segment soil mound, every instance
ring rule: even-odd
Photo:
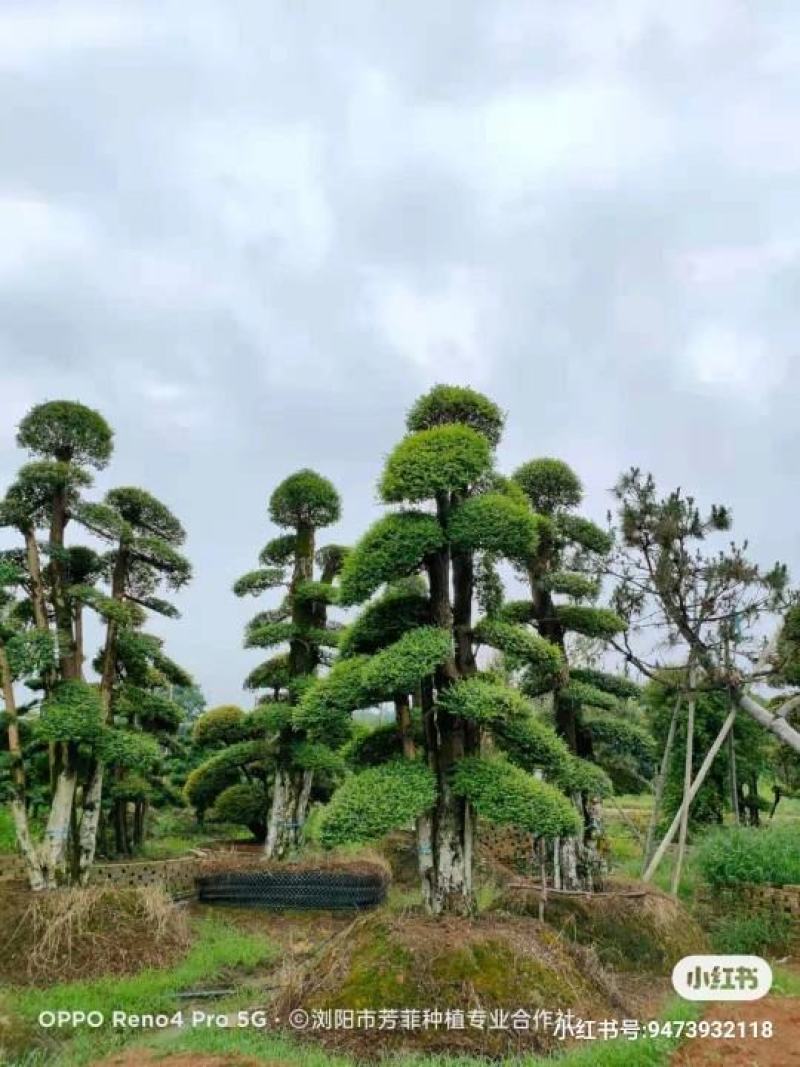
[[[620,1018],[629,1008],[592,953],[561,938],[554,930],[529,918],[488,915],[473,920],[452,918],[438,920],[407,913],[401,916],[381,914],[360,918],[329,942],[322,952],[292,978],[277,1013],[283,1018],[300,1010],[333,1023],[336,1011],[353,1012],[365,1025],[314,1028],[311,1022],[304,1036],[335,1048],[346,1049],[367,1060],[400,1051],[446,1051],[498,1057],[525,1051],[545,1051],[560,1044],[552,1029],[534,1022],[536,1013],[571,1010],[585,1019]],[[379,1027],[388,1014],[400,1019],[405,1011],[464,1012],[464,1028],[447,1027],[443,1017],[440,1025]],[[473,1021],[494,1011],[530,1017],[528,1028],[473,1026]]]
[[[591,945],[603,965],[616,971],[648,972],[663,976],[669,973],[676,962],[684,956],[709,950],[706,935],[682,903],[653,887],[642,883],[610,885],[608,892],[591,894],[548,892],[544,909],[544,920],[571,941],[581,945]],[[542,892],[538,887],[519,882],[507,887],[499,904],[502,909],[518,914],[538,915]]]
[[[43,985],[115,974],[133,974],[148,966],[168,966],[186,951],[190,942],[187,915],[174,905],[161,887],[120,888],[116,887],[88,887],[66,889],[33,895],[27,893],[4,896],[4,926],[0,941],[0,981],[13,985],[32,984]]]

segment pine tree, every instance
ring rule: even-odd
[[[325,738],[329,744],[346,742],[352,731],[352,711],[390,701],[395,707],[396,724],[351,743],[351,756],[363,768],[341,786],[323,815],[321,838],[327,844],[370,839],[415,821],[423,897],[430,912],[467,912],[473,908],[472,875],[475,817],[522,826],[541,839],[577,832],[577,814],[565,794],[604,776],[574,756],[526,700],[495,671],[478,669],[479,645],[502,651],[514,665],[535,672],[543,688],[553,687],[565,668],[559,647],[518,624],[490,617],[474,622],[473,614],[485,557],[521,563],[535,551],[539,526],[519,488],[494,472],[494,450],[502,431],[503,417],[492,401],[468,388],[437,386],[415,404],[407,418],[408,433],[387,459],[378,490],[385,503],[397,506],[371,527],[346,558],[340,580],[341,605],[368,605],[342,638],[339,656],[328,673],[303,694],[295,718],[312,738]]]
[[[312,791],[315,770],[331,769],[337,761],[323,745],[311,744],[292,719],[292,710],[337,638],[328,621],[328,608],[336,596],[333,584],[345,554],[336,544],[316,549],[317,531],[338,521],[341,502],[332,483],[312,470],[303,469],[285,479],[274,491],[269,502],[270,519],[287,532],[269,541],[260,555],[261,568],[243,575],[233,587],[237,596],[258,595],[270,589],[287,588],[280,606],[257,614],[247,626],[245,647],[258,648],[285,647],[289,650],[272,657],[255,668],[244,683],[249,690],[267,690],[261,701],[265,730],[270,742],[274,769],[265,847],[267,857],[281,858],[299,845]]]

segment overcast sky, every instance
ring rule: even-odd
[[[3,0],[0,9],[0,484],[5,485],[23,458],[14,445],[15,426],[28,407],[49,398],[76,399],[100,409],[116,430],[116,454],[95,488],[138,483],[165,501],[186,524],[196,578],[179,600],[184,620],[158,625],[173,655],[193,671],[211,702],[251,702],[240,683],[260,654],[242,649],[242,627],[257,605],[235,600],[229,587],[271,535],[265,504],[275,483],[300,466],[313,466],[336,482],[344,499],[343,519],[329,539],[349,542],[380,513],[374,490],[382,459],[402,433],[405,410],[434,381],[466,382],[491,394],[509,414],[501,467],[544,453],[569,460],[586,482],[588,514],[603,518],[617,474],[632,463],[652,470],[661,484],[732,505],[736,530],[764,563],[782,557],[800,577],[798,522],[800,286],[800,11],[793,0],[558,0],[403,2],[224,0],[45,3]]]

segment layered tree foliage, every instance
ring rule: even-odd
[[[272,493],[268,510],[273,523],[286,532],[267,542],[259,557],[261,567],[242,576],[233,586],[237,596],[257,596],[277,588],[284,591],[278,606],[258,613],[246,627],[246,647],[270,649],[274,653],[252,671],[244,683],[248,689],[262,692],[259,704],[272,770],[265,847],[266,856],[280,858],[299,845],[316,776],[318,786],[324,790],[328,775],[336,770],[337,758],[321,743],[310,743],[305,731],[293,719],[293,709],[312,680],[320,664],[327,662],[339,636],[337,630],[328,620],[329,607],[336,601],[335,581],[345,555],[343,547],[333,544],[317,548],[317,531],[338,521],[341,501],[333,485],[315,471],[303,469],[285,479]]]
[[[223,705],[203,713],[195,722],[192,733],[192,744],[202,761],[188,775],[184,790],[185,796],[194,809],[201,823],[206,821],[244,825],[258,841],[263,842],[267,831],[268,799],[274,775],[272,755],[264,735],[264,720],[258,710],[248,713],[234,705]]]
[[[142,692],[168,680],[189,681],[163,654],[160,641],[141,632],[149,612],[176,614],[155,595],[160,582],[177,589],[190,578],[189,565],[175,548],[184,538],[178,521],[159,503],[141,489],[112,489],[101,503],[87,503],[81,494],[91,483],[91,470],[105,467],[112,453],[112,432],[99,413],[73,402],[57,401],[36,406],[21,422],[17,440],[31,455],[0,503],[0,522],[18,532],[22,546],[4,554],[2,658],[3,689],[18,838],[33,888],[50,887],[72,878],[85,878],[94,856],[102,807],[104,771],[111,764],[120,778],[142,774],[155,763],[157,742],[136,736],[146,715],[137,693],[125,687],[129,673]],[[43,843],[34,843],[27,818],[31,769],[41,770],[46,751],[48,811]],[[94,612],[105,630],[104,644],[96,663],[101,680],[95,684],[85,679],[84,618],[86,611]],[[107,543],[107,552],[65,543],[69,523],[77,523]],[[37,697],[22,709],[17,706],[15,683],[24,683]],[[125,700],[127,710],[116,713],[117,702]],[[174,720],[175,709],[163,714]]]
[[[541,524],[518,487],[495,473],[494,451],[503,427],[503,415],[489,399],[467,388],[438,386],[415,404],[408,416],[408,433],[388,457],[378,486],[382,500],[392,508],[367,531],[346,558],[340,578],[339,603],[365,606],[341,638],[338,655],[328,672],[302,694],[294,719],[311,740],[346,745],[356,771],[337,791],[322,820],[320,836],[327,845],[374,838],[396,827],[416,825],[421,883],[426,904],[432,912],[465,911],[472,907],[473,838],[476,817],[521,826],[543,839],[576,833],[578,815],[565,793],[584,788],[599,792],[609,784],[602,772],[578,758],[535,711],[531,702],[491,669],[479,669],[479,649],[500,650],[521,669],[537,674],[542,692],[555,686],[566,668],[560,647],[514,619],[474,618],[485,561],[507,560],[520,566],[536,552]],[[352,712],[388,702],[395,708],[394,725],[352,738]]]

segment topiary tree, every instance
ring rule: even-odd
[[[336,545],[316,549],[317,531],[339,520],[340,500],[332,483],[312,470],[303,469],[285,479],[274,491],[269,502],[269,516],[278,527],[290,531],[268,542],[260,556],[262,567],[241,577],[234,585],[236,596],[257,595],[275,588],[287,589],[279,607],[257,614],[246,627],[246,647],[286,649],[257,666],[244,683],[248,689],[268,691],[262,696],[262,718],[269,741],[274,769],[264,854],[271,858],[282,858],[300,842],[312,792],[315,769],[330,762],[328,756],[308,741],[292,719],[292,709],[338,636],[328,622],[328,607],[335,602],[334,582],[345,552]]]
[[[520,684],[530,696],[537,696],[551,688],[556,728],[574,754],[590,760],[595,759],[594,736],[605,732],[607,741],[611,724],[603,718],[639,691],[635,685],[606,672],[569,669],[569,635],[581,635],[601,645],[625,629],[625,622],[611,610],[596,606],[602,565],[612,547],[611,535],[575,511],[583,500],[583,485],[573,470],[562,460],[541,457],[522,464],[512,476],[536,516],[538,537],[532,548],[516,565],[529,586],[531,599],[511,602],[496,608],[498,620],[533,626],[536,632],[561,651],[562,668],[553,686],[548,675],[541,676],[536,665],[525,670]],[[596,846],[601,827],[598,798],[586,792],[574,798],[584,826],[579,839],[559,842],[562,854],[557,865],[567,889],[591,888],[603,866]]]
[[[493,450],[503,425],[503,416],[491,401],[470,389],[438,386],[414,405],[408,417],[409,432],[387,459],[378,489],[385,503],[398,506],[371,527],[346,558],[340,579],[340,604],[367,606],[341,638],[339,655],[329,671],[303,694],[294,717],[310,738],[343,744],[352,734],[352,711],[389,701],[395,705],[395,726],[349,742],[349,757],[361,769],[340,787],[321,819],[320,838],[327,845],[373,838],[397,827],[415,824],[424,901],[432,913],[471,911],[473,839],[476,817],[523,826],[542,839],[576,832],[577,815],[562,789],[575,789],[585,776],[604,777],[570,753],[551,728],[535,715],[532,703],[491,670],[478,670],[479,645],[501,650],[519,667],[535,668],[553,686],[565,667],[558,646],[514,622],[473,618],[476,596],[486,590],[486,559],[522,562],[535,550],[540,525],[517,487],[495,474]]]
[[[110,728],[113,672],[102,665],[99,686],[84,680],[83,616],[86,608],[96,611],[106,628],[107,667],[119,634],[141,627],[146,609],[159,610],[157,601],[147,602],[150,589],[141,598],[136,593],[151,584],[162,565],[170,566],[161,553],[163,542],[178,535],[179,529],[164,508],[140,490],[114,490],[103,505],[86,505],[81,492],[91,484],[90,470],[106,466],[112,452],[112,432],[100,414],[75,402],[56,401],[34,407],[19,425],[18,442],[33,458],[21,470],[0,504],[0,523],[19,531],[25,548],[14,558],[15,577],[4,586],[14,633],[8,637],[14,647],[25,646],[32,653],[4,671],[6,708],[12,707],[14,681],[23,681],[39,695],[31,710],[40,712],[36,728],[30,731],[35,765],[43,745],[48,753],[50,802],[44,841],[33,849],[23,846],[32,885],[39,889],[86,875],[94,853],[100,809],[104,741]],[[79,520],[114,543],[116,548],[106,558],[83,546],[65,544],[65,531],[72,520]],[[173,576],[189,577],[184,562],[175,555]],[[110,593],[101,591],[104,580],[110,579]],[[8,746],[17,745],[11,726]],[[91,522],[92,509],[102,528]],[[121,566],[126,553],[131,565]],[[96,729],[99,706],[101,730]],[[125,510],[139,507],[135,516]]]
[[[264,735],[263,716],[259,710],[249,713],[234,705],[223,705],[206,711],[196,720],[192,732],[192,746],[202,761],[188,775],[183,793],[194,809],[200,822],[207,820],[245,825],[257,840],[263,842],[266,836],[268,799],[274,773],[272,754]]]

